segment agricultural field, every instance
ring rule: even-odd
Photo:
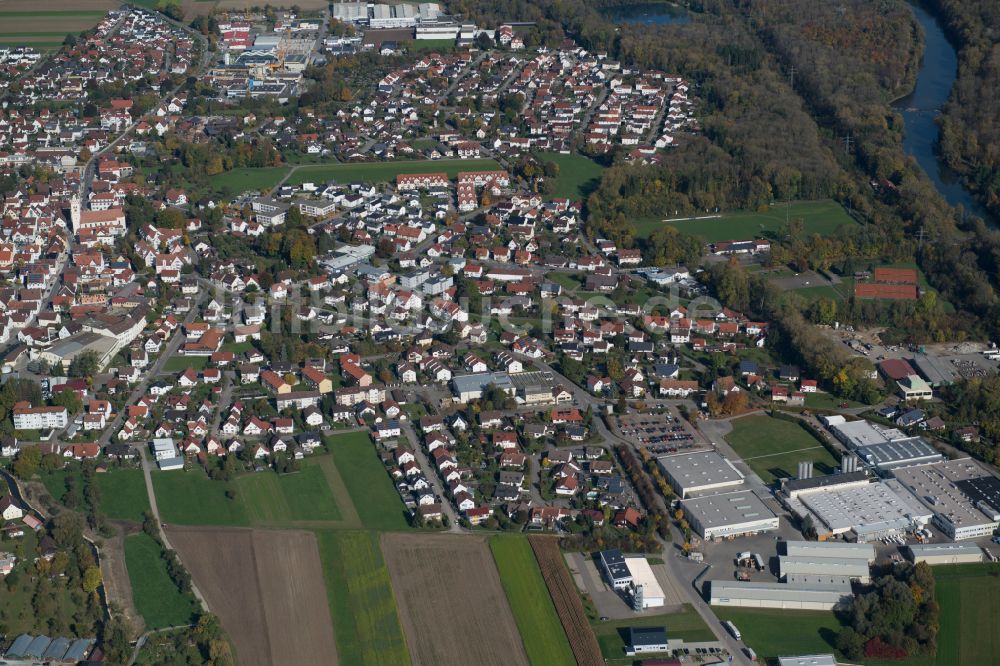
[[[595,623],[593,627],[602,652],[608,664],[632,664],[634,660],[624,655],[626,645],[624,629],[636,626],[657,627],[666,627],[669,637],[691,642],[715,640],[715,636],[695,610],[686,604],[684,610],[678,613],[650,616],[645,616],[622,620],[614,620]]]
[[[220,620],[235,647],[239,663],[244,666],[263,666],[276,663],[303,664],[311,663],[338,664],[338,655],[334,641],[329,607],[323,587],[316,582],[323,580],[323,570],[315,537],[311,532],[205,528],[185,528],[169,527],[166,534],[190,572],[196,585]]]
[[[231,488],[230,484],[210,480],[204,472],[197,468],[189,471],[155,471],[151,474],[161,519],[168,524],[188,525],[249,526],[249,521],[244,504],[236,498],[231,499],[226,496],[226,491]]]
[[[260,168],[247,168],[235,169],[212,177],[211,182],[214,189],[223,194],[238,194],[248,191],[257,191],[265,193],[274,188],[289,171],[289,167],[264,167]]]
[[[979,664],[994,663],[1000,650],[1000,639],[994,629],[1000,621],[1000,567],[993,564],[935,566],[936,598],[940,606],[940,625],[936,666],[975,666]]]
[[[494,563],[485,541],[473,537],[442,534],[387,533],[382,536],[382,548],[388,567],[412,661],[416,666],[465,663],[527,666],[529,662]]]
[[[603,171],[603,167],[589,158],[579,154],[564,154],[556,152],[542,152],[537,156],[544,162],[551,161],[556,163],[559,167],[555,197],[570,199],[574,201],[583,200],[599,186]]]
[[[53,0],[42,4],[25,0],[8,0],[0,4],[0,45],[9,46],[30,46],[41,51],[54,51],[60,48],[67,34],[75,35],[94,27],[109,9],[117,8],[121,4],[106,0],[81,0],[73,3],[68,0]]]
[[[601,666],[605,664],[601,648],[590,626],[577,588],[567,568],[556,539],[536,536],[528,539],[536,558],[540,571],[572,649],[576,661],[579,666]]]
[[[539,666],[574,663],[573,655],[540,572],[532,549],[525,537],[493,537],[489,543],[505,591],[520,632],[531,665]]]
[[[280,475],[268,470],[240,475],[230,483],[212,480],[198,467],[184,471],[153,472],[153,483],[164,522],[182,525],[213,525],[238,527],[361,528],[384,530],[403,530],[408,528],[406,510],[365,432],[351,432],[328,437],[326,441],[333,454],[317,454],[302,461],[301,471]],[[51,485],[61,487],[61,481],[52,480]]]
[[[764,482],[769,484],[777,479],[796,476],[799,461],[813,461],[816,475],[828,475],[839,463],[825,447],[798,424],[767,416],[747,416],[732,421],[733,429],[725,438],[736,452]]]
[[[345,530],[323,530],[316,533],[337,648],[342,662],[347,664],[370,665],[384,664],[401,665],[409,664],[409,657],[393,594],[388,571],[379,546],[379,538],[376,532]]]
[[[432,172],[443,172],[448,174],[449,178],[455,178],[458,172],[500,169],[499,163],[491,159],[444,159],[442,160],[425,160],[317,165],[298,168],[286,182],[291,185],[300,185],[307,182],[322,183],[333,180],[339,183],[361,182],[380,183],[394,181],[397,174],[406,174]]]
[[[314,459],[303,461],[301,471],[279,475],[270,471],[244,475],[237,478],[235,483],[239,501],[244,505],[249,522],[256,526],[288,526],[291,521],[338,521],[342,517],[322,469]]]
[[[145,621],[146,629],[153,629],[190,624],[200,609],[192,596],[183,594],[168,574],[165,561],[161,558],[160,545],[151,537],[145,533],[138,533],[126,537],[124,541],[125,560],[132,589],[133,600],[136,608]]]
[[[149,501],[142,471],[138,469],[121,469],[95,475],[95,479],[100,490],[101,502],[101,509],[109,519],[141,522],[143,518],[143,513],[149,509]]]
[[[735,211],[716,214],[705,213],[691,217],[705,217],[705,219],[682,219],[670,220],[666,217],[648,218],[635,221],[637,238],[646,238],[664,224],[670,224],[685,233],[697,236],[708,242],[757,238],[761,237],[775,239],[785,226],[787,220],[801,219],[803,223],[803,235],[808,236],[813,234],[830,235],[841,225],[852,225],[856,223],[839,204],[831,200],[818,200],[775,204],[765,211]]]
[[[407,512],[366,432],[352,432],[326,438],[326,443],[363,526],[369,529],[384,530],[402,530],[408,527],[406,518]]]

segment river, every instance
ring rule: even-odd
[[[967,212],[987,220],[992,219],[986,210],[960,182],[955,174],[948,169],[938,158],[936,147],[940,132],[936,119],[949,96],[957,76],[958,56],[936,19],[925,9],[916,3],[911,3],[911,8],[924,33],[924,50],[914,91],[894,104],[894,109],[902,115],[905,123],[903,145],[906,152],[914,157],[947,202],[954,206],[963,206]]]

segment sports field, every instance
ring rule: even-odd
[[[691,219],[667,221],[671,216],[635,220],[636,236],[642,238],[648,237],[651,233],[664,224],[670,224],[685,233],[697,236],[708,242],[747,239],[762,237],[774,239],[784,227],[787,220],[801,219],[803,223],[803,234],[807,236],[814,234],[829,235],[842,225],[856,223],[839,204],[831,200],[803,201],[772,205],[767,211],[739,211],[716,213],[703,213],[689,217],[705,217],[705,219]]]
[[[182,594],[167,572],[165,561],[161,557],[159,544],[144,532],[127,536],[124,541],[125,559],[132,588],[135,606],[146,622],[146,628],[150,629],[189,624],[199,610],[197,604],[192,596]]]
[[[466,171],[496,170],[501,168],[497,162],[491,159],[449,159],[445,160],[425,160],[338,164],[331,164],[301,167],[294,172],[286,182],[292,185],[298,185],[309,182],[322,183],[333,180],[339,183],[370,182],[377,183],[394,181],[397,174],[445,172],[451,178],[455,178],[458,172]]]
[[[410,660],[399,619],[387,568],[380,549],[378,534],[374,532],[346,530],[336,531],[316,531],[316,536],[326,584],[326,590],[340,662],[346,664],[409,664]]]
[[[629,627],[665,627],[670,638],[677,638],[692,642],[714,640],[714,635],[694,609],[686,604],[684,610],[678,613],[648,616],[594,623],[592,627],[600,645],[602,653],[608,664],[633,664],[634,660],[625,656],[625,637],[624,630]]]
[[[603,167],[589,158],[579,154],[564,154],[556,152],[544,152],[537,156],[544,162],[551,161],[556,163],[559,167],[555,197],[568,198],[575,201],[584,199],[599,186],[603,171]]]
[[[798,463],[802,461],[813,461],[816,475],[827,475],[840,463],[814,437],[796,423],[766,416],[749,416],[732,420],[733,430],[725,437],[732,447],[765,483],[770,483],[779,478],[796,476]]]
[[[379,530],[402,530],[407,528],[406,510],[366,432],[352,432],[326,438],[337,468],[364,527]]]
[[[563,629],[538,567],[535,556],[526,538],[510,536],[493,537],[489,543],[509,603],[531,664],[539,666],[574,663],[574,658]]]

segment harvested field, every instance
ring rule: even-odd
[[[310,532],[209,528],[171,527],[166,530],[168,539],[190,572],[197,587],[234,642],[240,666],[262,666],[281,663],[313,663],[336,664],[338,660],[315,535]]]
[[[588,621],[576,587],[565,565],[557,540],[552,538],[532,536],[528,538],[536,557],[541,572],[567,636],[577,662],[581,666],[603,666],[605,662],[600,647]]]
[[[52,0],[42,3],[32,0],[0,0],[0,43],[34,46],[40,50],[56,50],[68,33],[76,34],[94,27],[109,9],[117,8],[121,4],[110,0]]]
[[[382,550],[389,569],[401,620],[414,666],[443,666],[463,664],[528,665],[528,660],[489,548],[482,539],[458,535],[387,533],[382,536]]]

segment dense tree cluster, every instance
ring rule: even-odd
[[[848,659],[869,658],[891,658],[904,659],[911,655],[936,653],[936,638],[938,629],[939,607],[934,597],[935,581],[931,568],[925,563],[898,563],[879,573],[866,591],[856,595],[846,614],[846,624],[837,637],[837,647]]]

